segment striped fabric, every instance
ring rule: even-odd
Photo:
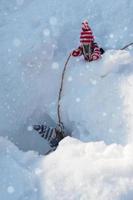
[[[101,56],[100,48],[98,47],[97,43],[93,43],[93,52],[91,56],[92,58],[92,60],[96,60],[100,58]]]
[[[100,58],[101,57],[101,53],[99,48],[97,44],[97,43],[94,42],[94,38],[91,28],[90,28],[88,23],[86,19],[85,21],[82,22],[82,27],[81,25],[82,30],[80,34],[80,41],[81,45],[71,53],[73,57],[74,56],[75,57],[83,55],[85,60],[90,61],[96,60]]]
[[[82,30],[80,34],[80,43],[85,45],[88,44],[89,44],[94,41],[94,38],[91,28],[90,28],[88,23],[87,20],[84,20],[82,23],[82,27],[81,25]]]
[[[41,136],[42,137],[48,141],[51,147],[54,147],[58,145],[59,141],[63,139],[65,137],[64,133],[64,129],[62,125],[61,124],[59,125],[55,128],[50,127],[46,125],[35,125],[34,124],[33,129],[37,131]]]
[[[52,139],[56,137],[56,134],[55,129],[52,128],[45,125],[34,125],[34,127],[33,128],[38,131],[38,132],[41,136],[42,137],[48,141],[50,142]]]
[[[80,46],[72,52],[72,56],[77,57],[77,56],[81,56],[83,53],[83,48]]]
[[[101,56],[100,48],[98,47],[97,43],[93,42],[91,44],[91,54],[90,58],[88,55],[89,55],[89,51],[88,54],[84,54],[86,53],[83,51],[83,45],[79,46],[77,49],[72,52],[72,56],[76,57],[79,56],[83,55],[85,59],[85,60],[89,61],[93,61],[99,59]]]
[[[80,33],[80,42],[81,44],[85,44],[85,45],[89,44],[94,41],[94,37],[92,32],[90,28],[87,30],[85,30]]]

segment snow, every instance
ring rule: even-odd
[[[50,34],[50,30],[48,29],[47,29],[43,30],[44,37],[45,36],[49,36]]]
[[[67,82],[71,82],[73,79],[70,75],[67,80],[69,81]]]
[[[52,69],[56,70],[59,69],[59,64],[57,62],[53,62],[55,63],[52,63]]]
[[[58,21],[56,17],[54,17],[54,16],[50,18],[50,24],[54,26],[55,25],[57,25]]]
[[[14,194],[15,189],[11,186],[10,185],[7,189],[8,193],[12,194],[13,192]]]
[[[85,199],[97,199],[101,200],[106,199],[126,199],[131,200],[133,193],[133,147],[130,143],[124,146],[116,144],[107,145],[103,142],[93,142],[85,143],[73,138],[67,137],[61,141],[56,151],[47,156],[40,156],[35,153],[30,151],[25,153],[19,150],[11,143],[5,139],[0,138],[0,155],[1,159],[0,166],[0,182],[1,186],[0,199],[28,199],[41,200],[46,199],[50,200]]]
[[[97,200],[95,199],[103,200],[107,199],[112,200],[131,200],[133,195],[133,162],[132,158],[133,146],[133,92],[133,48],[131,47],[127,50],[118,50],[133,40],[133,27],[131,26],[133,19],[132,11],[133,9],[133,2],[127,0],[123,1],[119,1],[112,0],[108,2],[104,0],[87,1],[83,0],[74,2],[70,1],[48,0],[26,0],[2,0],[0,4],[0,65],[1,69],[0,78],[1,82],[0,87],[0,177],[0,199],[7,200],[56,200],[72,200]],[[50,126],[55,126],[57,119],[57,95],[59,90],[62,70],[70,52],[79,45],[79,36],[81,23],[83,19],[88,19],[97,41],[106,51],[102,59],[91,63],[86,63],[82,57],[76,58],[71,57],[68,63],[64,82],[63,95],[61,101],[61,117],[67,131],[73,137],[67,137],[61,141],[57,150],[46,156],[42,155],[49,150],[49,146],[47,142],[33,131],[32,126],[34,124],[46,123]]]

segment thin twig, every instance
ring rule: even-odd
[[[62,76],[61,81],[60,88],[58,98],[58,103],[57,106],[58,104],[57,108],[58,120],[59,125],[61,123],[61,119],[60,108],[60,102],[62,94],[64,79],[64,77],[67,65],[69,60],[71,56],[71,53],[68,57],[63,69],[62,75],[61,78]]]
[[[119,50],[123,50],[127,48],[132,45],[133,45],[133,41],[132,43],[130,43],[126,45],[122,48]]]

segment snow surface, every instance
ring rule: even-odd
[[[47,156],[39,156],[34,152],[30,152],[25,153],[17,149],[18,148],[5,139],[0,138],[0,155],[1,159],[0,166],[0,199],[9,200],[45,200],[43,199],[52,200],[77,200],[81,199],[86,200],[94,200],[98,199],[101,200],[105,199],[114,200],[131,200],[133,195],[133,144],[128,144],[125,146],[115,144],[107,145],[103,142],[93,142],[85,143],[73,138],[68,137],[61,141],[59,146],[56,151]]]
[[[98,199],[105,200],[131,200],[133,195],[133,164],[132,160],[133,124],[133,53],[132,49],[122,51],[117,50],[133,40],[133,29],[132,25],[133,17],[132,13],[133,7],[133,2],[129,0],[121,1],[112,0],[108,2],[104,0],[75,1],[45,0],[26,0],[1,0],[0,5],[0,77],[1,82],[0,87],[0,135],[5,137],[0,137],[0,199],[7,200],[37,200],[69,199],[76,200],[94,200]],[[79,42],[79,36],[81,21],[84,19],[88,19],[96,37],[96,40],[103,48],[108,49],[101,60],[90,63],[86,63],[82,58],[71,58],[68,64],[61,104],[61,116],[67,130],[73,137],[68,137],[63,140],[56,151],[47,156],[40,156],[35,152],[45,153],[49,148],[48,144],[31,130],[31,125],[46,122],[51,126],[55,126],[57,118],[57,94],[59,90],[62,69],[69,53],[72,49],[78,46]],[[101,77],[107,73],[107,77]],[[17,147],[10,142],[11,140]]]

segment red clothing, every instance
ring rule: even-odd
[[[94,43],[94,41],[91,45],[91,51],[90,55],[85,54],[83,47],[83,45],[79,46],[77,49],[72,52],[72,56],[76,57],[79,56],[83,55],[85,59],[85,60],[89,61],[93,61],[99,59],[101,56],[100,48],[98,47],[97,43]]]
[[[87,45],[88,44],[92,43],[94,41],[94,37],[92,32],[90,28],[87,30],[85,30],[81,31],[80,36],[80,43],[83,44]]]
[[[88,23],[85,19],[85,21],[83,21],[82,26],[82,30],[80,34],[80,41],[81,45],[77,49],[72,52],[72,56],[79,56],[83,55],[85,59],[85,60],[90,61],[96,60],[100,58],[101,57],[101,53],[99,48],[97,44],[97,43],[94,42],[94,38],[91,28],[90,28]]]
[[[82,22],[82,27],[81,25],[82,30],[80,34],[80,43],[86,45],[92,43],[94,41],[94,37],[91,29],[87,21],[86,20]]]

